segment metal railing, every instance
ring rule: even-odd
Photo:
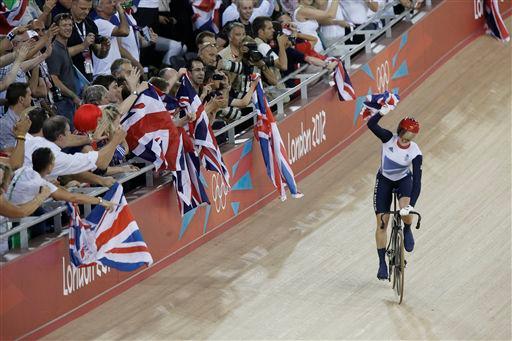
[[[347,52],[337,57],[344,61],[347,71],[351,71],[351,58],[364,48],[367,54],[371,54],[372,43],[384,33],[389,39],[392,35],[392,27],[397,23],[405,19],[409,21],[420,12],[405,11],[399,15],[391,16],[385,13],[390,8],[398,4],[398,0],[388,4],[374,15],[366,24],[361,25],[322,52],[328,55],[340,46],[345,46]],[[20,234],[20,247],[24,249],[28,248],[28,229],[37,224],[52,219],[55,231],[60,233],[62,229],[62,213],[66,211],[66,206],[64,202],[59,202],[48,200],[43,204],[43,208],[49,212],[37,217],[33,216],[19,219],[5,219],[0,221],[0,243],[4,241],[9,237],[18,233]],[[308,65],[306,64],[279,80],[280,84],[292,79],[300,79],[300,83],[292,88],[287,88],[269,103],[271,107],[277,105],[277,119],[284,117],[284,108],[285,100],[300,90],[302,99],[308,99],[308,88],[330,72],[326,69],[308,75],[304,74]],[[146,165],[136,172],[113,175],[119,183],[124,183],[144,174],[147,187],[153,187],[154,166],[139,158],[131,159],[131,163],[142,163]],[[235,144],[235,128],[245,122],[255,119],[256,113],[252,112],[214,132],[216,136],[227,133],[229,143]],[[76,191],[93,196],[100,196],[109,189],[105,187],[75,188]],[[355,45],[346,44],[356,35],[365,35],[365,40],[359,44]],[[366,29],[374,23],[383,21],[385,23],[383,27],[377,30],[370,30]],[[91,212],[91,205],[84,205],[84,216]],[[431,0],[426,0],[425,4],[428,10],[432,5]],[[20,224],[9,229],[14,223]],[[3,226],[5,232],[1,232]]]
[[[20,235],[20,247],[24,249],[28,248],[28,229],[38,224],[53,218],[53,225],[56,233],[60,233],[62,229],[62,213],[66,211],[66,203],[61,201],[56,201],[49,199],[44,202],[42,206],[48,212],[40,216],[31,216],[19,219],[8,219],[0,220],[0,228],[5,231],[0,234],[0,243],[4,243],[9,237],[19,233]],[[153,186],[153,177],[152,172],[155,165],[146,163],[146,165],[137,171],[129,173],[121,173],[113,175],[117,182],[122,184],[137,177],[144,175],[146,176],[146,186]],[[80,193],[95,196],[101,195],[108,191],[108,187],[86,187],[84,188],[76,188],[70,189],[71,192]],[[84,204],[84,215],[88,215],[92,208],[90,204]],[[14,227],[11,227],[14,223],[20,224]],[[141,160],[134,160],[138,163]],[[134,163],[133,158],[131,163]]]
[[[367,55],[372,53],[372,43],[382,35],[385,34],[388,38],[392,37],[392,27],[399,22],[403,20],[411,21],[414,16],[421,12],[416,10],[407,10],[398,15],[390,15],[386,12],[401,2],[395,0],[377,12],[369,19],[367,23],[360,25],[321,53],[328,55],[341,45],[347,47],[347,52],[338,57],[345,63],[346,70],[350,73],[351,67],[351,58],[364,48]],[[287,88],[278,96],[269,102],[270,107],[276,105],[277,109],[277,120],[284,118],[284,105],[286,100],[300,90],[302,99],[308,99],[308,86],[316,83],[320,79],[329,73],[328,69],[324,69],[314,74],[308,75],[302,75],[309,65],[305,64],[279,81],[280,84],[292,79],[300,79],[300,83],[292,88]],[[240,125],[250,120],[255,120],[256,112],[246,115],[235,121],[215,131],[215,137],[225,133],[228,135],[228,143],[235,144],[235,128]],[[364,41],[356,45],[347,44],[355,35],[365,35]],[[366,29],[369,27],[373,27],[375,23],[384,21],[385,25],[379,29]],[[432,0],[426,0],[425,5],[429,10],[432,6]],[[275,85],[267,88],[268,89],[275,88]]]

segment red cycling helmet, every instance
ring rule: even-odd
[[[409,132],[417,135],[420,129],[420,125],[418,121],[411,117],[404,117],[400,122],[397,128],[397,134],[400,135],[404,132]]]

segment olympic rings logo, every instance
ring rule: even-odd
[[[223,178],[219,175],[215,174],[212,174],[212,185],[211,187],[212,195],[216,211],[218,213],[226,208],[227,202],[227,195],[229,191],[228,186],[224,182]]]
[[[484,7],[483,0],[474,0],[474,18],[477,19],[478,19],[483,16],[484,12]]]
[[[382,93],[387,90],[389,90],[390,73],[390,69],[388,61],[386,59],[385,63],[384,63],[377,67],[376,76],[377,74],[376,82],[377,80],[377,87],[378,93]]]

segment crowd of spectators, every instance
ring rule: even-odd
[[[282,93],[287,84],[279,80],[302,65],[309,65],[310,71],[335,67],[335,63],[326,58],[322,51],[360,25],[367,23],[372,15],[391,0],[167,0],[140,0],[137,5],[131,0],[31,0],[18,27],[1,28],[6,34],[0,38],[0,217],[16,218],[45,213],[40,204],[48,198],[90,204],[99,204],[111,209],[112,204],[95,197],[69,192],[67,188],[83,183],[108,187],[114,183],[113,174],[137,171],[137,167],[125,163],[130,154],[120,120],[150,83],[164,93],[174,97],[179,87],[181,75],[186,74],[203,102],[213,128],[217,129],[251,112],[251,97],[260,79],[267,88],[267,96],[271,99]],[[397,14],[414,6],[411,0],[400,0],[401,5],[389,9]],[[195,117],[172,117],[176,125],[183,126]],[[354,36],[351,43],[360,43],[365,36]],[[35,234],[46,232],[52,228],[44,225]],[[206,15],[207,20],[198,28],[201,17]],[[376,22],[370,28],[383,24]]]

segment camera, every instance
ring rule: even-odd
[[[95,44],[101,44],[105,42],[106,41],[108,41],[108,38],[104,36],[96,35],[95,38]]]
[[[292,37],[292,31],[289,24],[281,24],[280,22],[274,21],[273,20],[274,35],[273,39],[275,40],[277,45],[277,37],[284,34],[284,35],[288,36],[288,39],[294,46],[296,42],[296,38]]]
[[[206,103],[210,101],[214,98],[218,96],[222,96],[222,92],[215,90],[210,92],[204,97],[203,102],[204,103]]]
[[[62,101],[64,98],[60,89],[59,88],[52,84],[52,86],[50,89],[51,98],[54,103],[57,102]]]
[[[212,77],[212,79],[216,81],[220,81],[224,80],[224,76],[220,74],[214,74]]]
[[[243,54],[243,58],[254,64],[259,62],[263,60],[264,63],[268,66],[272,66],[274,65],[274,61],[272,57],[268,56],[263,56],[257,49],[257,44],[253,43],[248,43],[243,45],[248,48],[248,51]]]

